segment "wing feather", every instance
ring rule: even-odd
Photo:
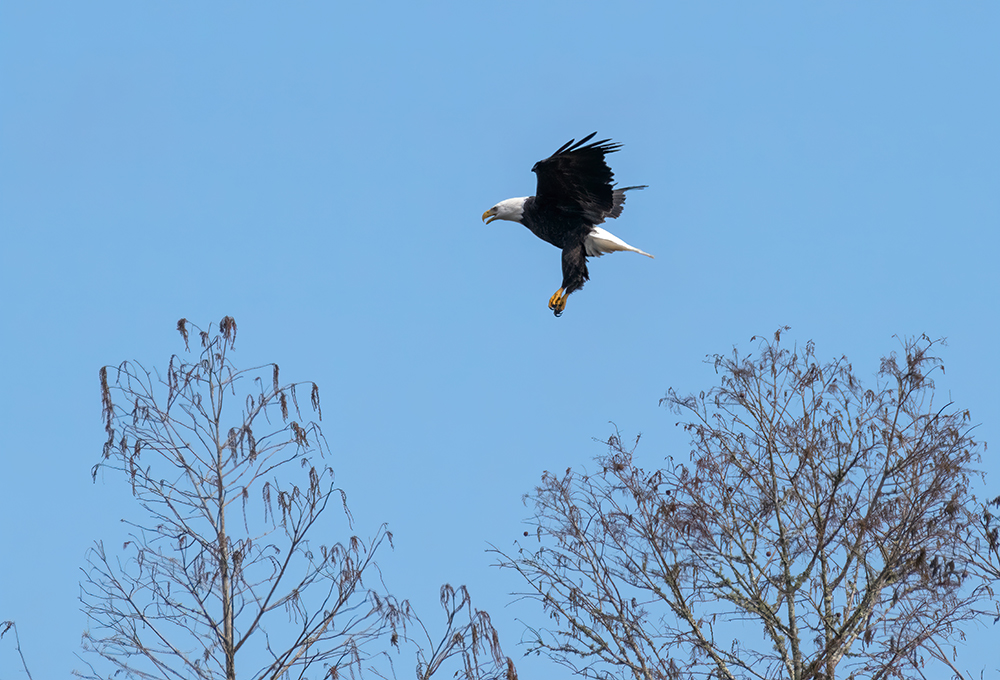
[[[596,131],[578,141],[571,140],[560,148],[551,156],[536,163],[531,170],[537,174],[536,205],[541,209],[564,215],[578,215],[591,224],[597,224],[617,208],[613,188],[613,174],[605,160],[605,155],[616,151],[622,146],[607,139],[589,143]]]

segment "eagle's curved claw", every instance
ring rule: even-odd
[[[556,317],[560,317],[565,309],[566,305],[567,296],[563,295],[563,289],[561,288],[551,296],[549,303],[549,307],[553,312]]]

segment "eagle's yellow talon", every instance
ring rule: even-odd
[[[549,302],[549,308],[553,311],[555,316],[558,317],[562,314],[566,306],[566,298],[568,297],[563,295],[563,289],[561,288],[553,294]]]
[[[551,297],[549,303],[549,308],[554,309],[559,302],[562,295],[563,289],[559,288]]]

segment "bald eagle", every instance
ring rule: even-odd
[[[536,196],[513,198],[502,201],[483,213],[483,221],[487,224],[497,219],[519,222],[540,238],[562,250],[562,285],[550,298],[549,307],[558,318],[563,312],[569,295],[582,287],[589,278],[586,257],[597,257],[613,251],[629,251],[653,257],[598,226],[608,218],[617,218],[622,212],[627,191],[646,188],[646,185],[614,188],[612,172],[605,161],[605,155],[621,149],[621,144],[603,140],[586,144],[596,135],[595,131],[578,142],[571,140],[549,157],[536,163],[531,170],[537,175]]]

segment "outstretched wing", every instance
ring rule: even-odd
[[[531,170],[537,174],[536,206],[540,209],[555,213],[578,215],[591,224],[599,224],[620,205],[614,205],[613,174],[605,161],[605,155],[618,150],[622,146],[607,139],[586,144],[596,135],[595,131],[578,142],[572,140],[560,148],[551,156],[536,163]]]

